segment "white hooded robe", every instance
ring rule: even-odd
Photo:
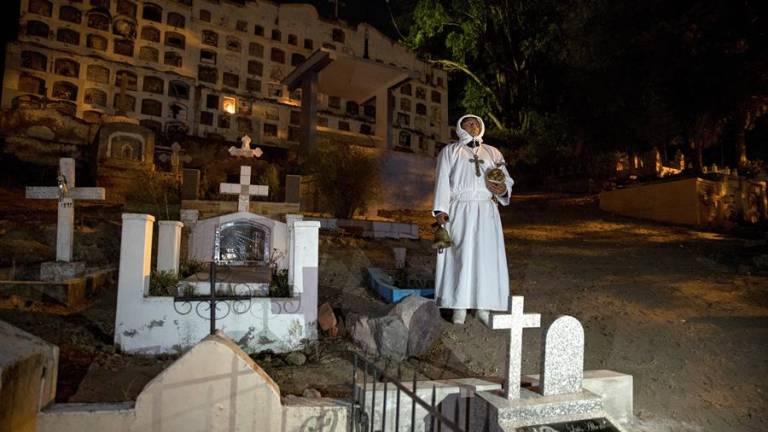
[[[445,225],[454,244],[437,255],[436,274],[436,301],[439,307],[455,309],[478,309],[496,311],[506,311],[509,297],[509,279],[502,227],[497,205],[492,199],[493,195],[485,185],[485,173],[498,165],[506,175],[507,193],[496,197],[498,203],[506,206],[514,183],[505,166],[503,156],[496,148],[482,143],[482,138],[485,128],[482,119],[473,115],[464,115],[457,124],[458,141],[443,148],[438,157],[433,209],[435,214],[442,211],[449,215],[449,220]],[[474,138],[461,128],[461,122],[468,117],[476,117],[481,125],[481,133]],[[475,155],[480,159],[480,177],[476,176]],[[470,147],[468,143],[478,143],[475,147]]]

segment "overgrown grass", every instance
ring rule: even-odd
[[[175,296],[177,293],[177,286],[179,282],[179,277],[174,271],[162,271],[152,270],[150,277],[149,296]]]

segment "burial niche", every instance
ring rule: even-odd
[[[115,133],[109,137],[108,152],[110,158],[122,159],[140,161],[142,160],[143,148],[144,143],[141,136],[133,134],[119,133]]]
[[[222,224],[217,230],[215,241],[215,257],[217,261],[231,265],[266,264],[269,258],[270,242],[270,231],[268,227],[253,220],[237,220]]]

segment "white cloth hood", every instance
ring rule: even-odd
[[[466,144],[474,140],[479,144],[482,143],[482,138],[484,134],[485,130],[485,126],[483,120],[478,115],[468,114],[463,116],[458,120],[456,128],[456,132],[458,137],[458,141],[462,144]],[[473,137],[466,131],[461,127],[461,123],[468,118],[474,118],[478,120],[480,124],[481,128],[480,132],[477,137]]]

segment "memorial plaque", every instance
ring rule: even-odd
[[[565,422],[520,427],[516,428],[516,432],[585,432],[589,431],[602,432],[621,432],[621,430],[615,426],[606,418],[595,418],[593,419],[588,419]]]

